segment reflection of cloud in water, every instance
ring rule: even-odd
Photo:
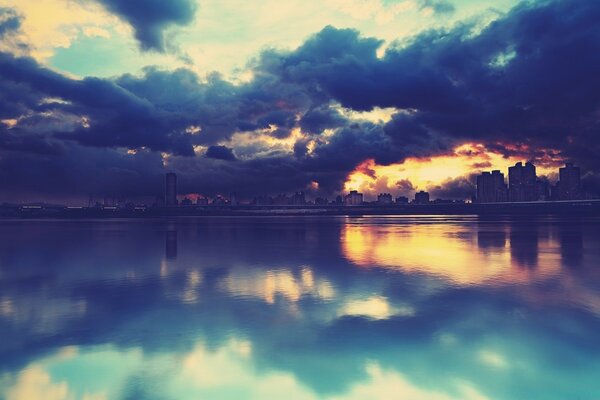
[[[578,381],[579,396],[598,379],[600,348],[594,334],[600,329],[597,284],[600,278],[597,228],[505,222],[486,224],[471,220],[446,224],[401,223],[396,218],[381,218],[377,225],[362,225],[368,218],[349,220],[333,219],[317,225],[298,218],[295,222],[257,223],[258,219],[185,221],[179,228],[177,259],[165,257],[163,224],[158,230],[124,223],[110,236],[83,235],[79,232],[94,229],[100,223],[68,224],[78,228],[69,235],[63,225],[41,230],[40,236],[54,241],[37,240],[21,248],[12,230],[5,229],[0,246],[0,340],[0,390],[14,387],[24,372],[36,367],[49,377],[28,382],[47,382],[50,388],[66,382],[70,400],[81,400],[86,393],[113,399],[165,399],[234,398],[352,399],[401,397],[413,399],[478,399],[486,395],[493,399],[536,398],[564,400]],[[521,249],[511,249],[520,235],[510,235],[516,229],[530,229],[540,236]],[[69,347],[51,360],[44,359],[48,353],[68,344],[79,344],[79,352]],[[47,313],[56,323],[40,323],[40,313]],[[570,265],[560,265],[579,251],[583,254]],[[40,256],[26,264],[33,245]],[[38,326],[55,326],[39,335]],[[538,253],[529,258],[526,247]]]
[[[79,393],[73,388],[67,378],[63,378],[57,379],[51,376],[50,370],[52,366],[70,362],[75,359],[79,354],[78,349],[72,346],[60,349],[53,355],[44,360],[39,361],[31,364],[18,373],[10,386],[6,389],[4,393],[0,390],[0,396],[4,396],[5,400],[108,400],[108,397],[103,393],[98,392],[90,393],[86,391]]]
[[[13,384],[4,393],[6,400],[105,400],[112,398],[134,398],[126,394],[138,393],[136,399],[163,398],[163,393],[168,393],[167,397],[188,400],[203,398],[236,399],[240,398],[261,400],[285,398],[303,400],[325,400],[358,399],[388,400],[393,393],[394,398],[428,400],[482,400],[486,398],[469,383],[457,378],[451,380],[450,388],[446,391],[419,386],[399,372],[382,367],[379,363],[370,361],[363,364],[363,376],[340,393],[325,395],[319,395],[299,381],[293,374],[275,370],[266,370],[257,366],[252,358],[253,346],[248,340],[231,338],[217,347],[211,347],[200,341],[188,352],[176,357],[138,351],[118,352],[108,347],[79,352],[59,352],[55,355],[29,365],[16,376]],[[166,371],[152,376],[152,383],[142,381],[146,385],[155,386],[159,389],[151,395],[136,390],[136,377],[147,376],[150,371]],[[81,371],[101,371],[110,366],[114,368],[84,379],[78,374],[64,376],[64,372],[75,369]],[[108,388],[107,392],[89,392],[82,387],[93,386]],[[117,393],[126,393],[124,397]]]
[[[16,301],[7,296],[0,299],[0,318],[6,318],[12,321],[16,325],[24,325],[30,327],[32,331],[38,334],[51,334],[57,332],[73,318],[81,317],[86,314],[87,306],[85,300],[81,299],[57,298],[49,298],[44,292],[27,298],[19,297]],[[0,349],[1,347],[6,344],[0,344]]]
[[[484,251],[479,251],[476,237],[472,235],[472,229],[461,225],[451,224],[374,225],[373,225],[348,223],[342,228],[341,245],[343,253],[348,260],[360,266],[393,268],[402,271],[437,276],[459,285],[477,285],[481,284],[496,285],[511,283],[526,283],[545,276],[553,276],[560,272],[560,256],[549,252],[540,255],[538,268],[534,271],[519,268],[511,263],[510,255],[500,246],[495,252],[492,247]],[[556,244],[545,242],[540,245],[552,246]]]
[[[335,295],[334,289],[330,282],[325,279],[315,279],[312,269],[307,266],[303,266],[298,275],[294,273],[289,269],[275,269],[266,271],[260,270],[242,269],[234,270],[223,280],[222,285],[223,289],[235,296],[260,298],[268,303],[273,304],[277,296],[280,296],[291,302],[295,302],[299,301],[301,297],[305,295],[324,300],[331,300]]]
[[[374,319],[386,319],[392,316],[412,316],[416,313],[412,307],[405,305],[394,306],[390,304],[387,298],[380,296],[373,296],[368,298],[348,301],[341,309],[339,315],[342,316],[362,316]]]
[[[31,400],[35,399],[56,400],[67,400],[69,397],[69,390],[66,382],[53,383],[49,374],[38,366],[32,366],[21,372],[15,385],[6,392],[6,400]]]
[[[435,400],[484,400],[488,398],[475,389],[471,384],[460,380],[456,380],[454,394],[449,394],[416,386],[406,379],[406,377],[399,373],[381,368],[378,364],[373,363],[366,366],[366,370],[369,380],[365,383],[359,384],[352,388],[349,392],[341,397],[333,397],[332,399],[362,400],[366,399],[375,400],[388,400],[391,398],[402,399]]]

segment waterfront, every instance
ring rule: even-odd
[[[45,399],[290,399],[388,399],[390,394],[409,399],[599,399],[596,379],[600,372],[600,218],[436,216],[396,216],[340,217],[220,217],[89,220],[0,220],[0,395],[8,400]]]

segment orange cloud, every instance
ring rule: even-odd
[[[400,195],[412,195],[415,190],[426,190],[453,179],[486,170],[499,169],[507,176],[508,168],[517,162],[532,159],[537,167],[538,175],[552,175],[564,161],[557,152],[549,149],[538,149],[534,151],[525,145],[501,147],[499,144],[490,148],[482,144],[468,143],[457,147],[447,154],[425,158],[408,158],[402,162],[388,165],[377,165],[373,159],[365,160],[348,176],[344,186],[344,191],[359,190],[371,198],[382,192],[389,192]]]

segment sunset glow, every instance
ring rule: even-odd
[[[508,178],[508,167],[520,161],[524,162],[528,160],[520,156],[505,156],[499,152],[486,149],[484,145],[470,143],[456,147],[451,154],[424,158],[411,157],[400,163],[385,165],[378,165],[371,159],[364,161],[349,175],[344,185],[345,191],[358,190],[369,196],[373,197],[382,192],[389,192],[396,195],[412,196],[415,191],[432,189],[451,180],[463,177],[467,179],[470,174],[482,171],[501,170]],[[546,158],[535,162],[538,175],[549,175],[553,180],[556,168],[563,160]]]

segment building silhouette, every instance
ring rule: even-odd
[[[514,167],[509,167],[509,199],[511,202],[528,201],[538,201],[536,185],[537,180],[535,167],[531,162],[527,162],[524,166],[521,162],[517,162]]]
[[[408,197],[404,196],[398,196],[397,198],[396,196],[395,202],[398,204],[408,204],[409,200]]]
[[[363,194],[359,193],[355,190],[353,190],[349,192],[349,194],[345,196],[344,200],[344,204],[353,206],[358,205],[362,205],[363,203]]]
[[[236,192],[231,192],[230,195],[229,200],[229,204],[233,206],[235,206],[239,204],[239,201],[238,196]]]
[[[177,177],[175,173],[167,173],[165,177],[165,204],[167,207],[172,206],[177,206]]]
[[[393,198],[391,194],[389,193],[380,193],[377,198],[377,203],[382,205],[391,204],[393,203]]]
[[[416,193],[415,194],[414,204],[429,204],[430,200],[429,192],[421,191]]]
[[[542,201],[546,201],[550,200],[551,196],[550,189],[550,183],[545,179],[537,179],[536,182],[536,200]]]
[[[285,194],[279,194],[273,198],[272,203],[274,205],[287,205],[291,204],[291,198]]]
[[[211,205],[218,206],[224,206],[228,204],[228,200],[221,195],[218,195],[214,197],[211,203]]]
[[[559,168],[559,180],[557,185],[558,193],[558,200],[576,200],[582,198],[581,187],[580,168],[573,165],[573,163],[566,163],[565,167]]]
[[[504,174],[498,170],[494,170],[491,172],[483,172],[481,175],[477,176],[477,180],[476,184],[477,188],[477,192],[476,199],[478,203],[501,202],[506,202],[508,199],[508,193],[507,186],[504,179]]]
[[[294,205],[305,205],[306,203],[305,195],[304,192],[300,191],[301,192],[295,192],[291,200],[291,203]]]

